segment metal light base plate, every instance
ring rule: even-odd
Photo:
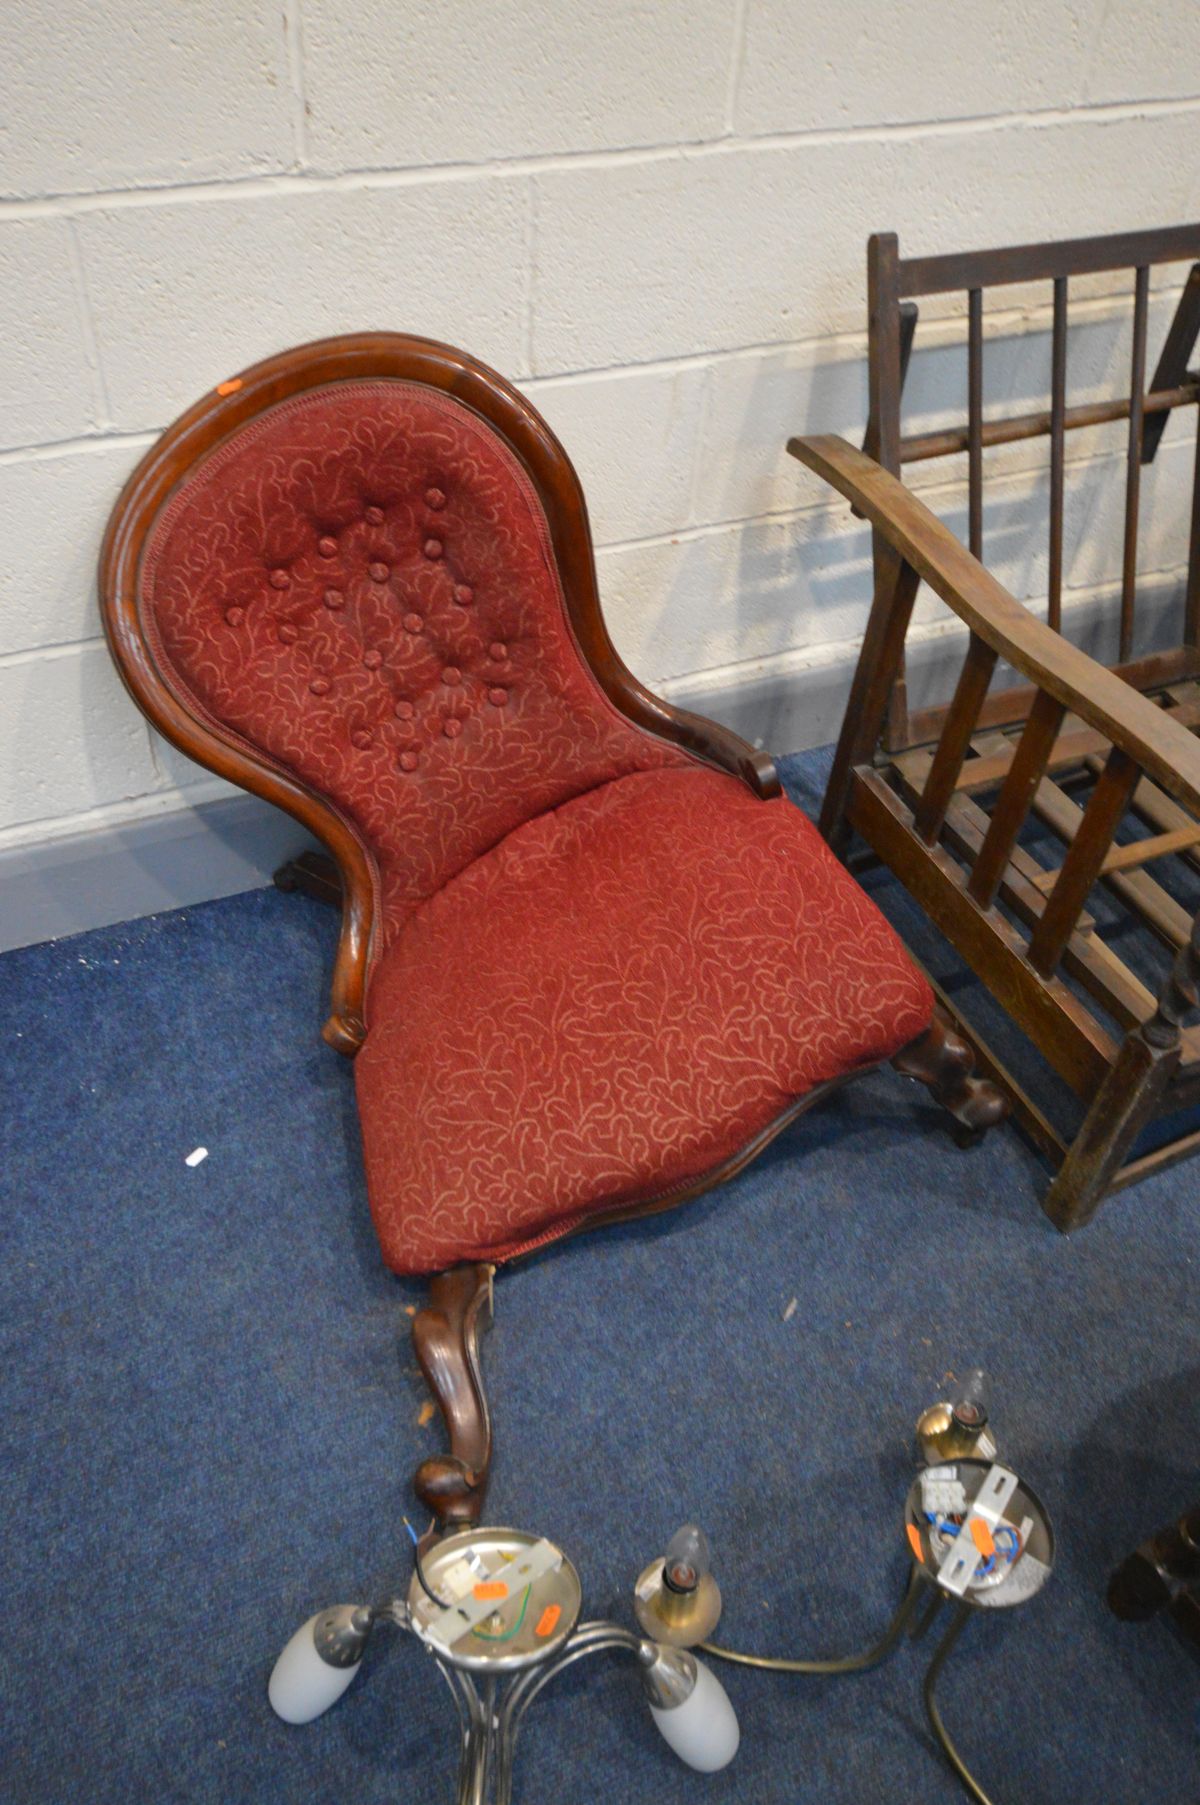
[[[953,1592],[965,1604],[980,1608],[1005,1608],[1025,1602],[1039,1591],[1052,1571],[1055,1552],[1054,1532],[1048,1514],[1035,1493],[1025,1482],[1013,1476],[1014,1484],[1003,1488],[1004,1502],[994,1519],[1020,1535],[1020,1553],[1012,1563],[999,1562],[990,1574],[981,1573]],[[917,1475],[906,1499],[905,1520],[910,1552],[926,1578],[936,1585],[949,1542],[926,1518],[922,1485],[935,1471],[950,1484],[961,1486],[967,1513],[963,1527],[966,1531],[977,1499],[983,1497],[989,1476],[1001,1470],[985,1459],[959,1459]]]
[[[447,1615],[431,1600],[414,1574],[407,1601],[411,1628],[441,1660],[458,1669],[479,1674],[508,1674],[548,1661],[563,1648],[578,1620],[582,1599],[581,1584],[575,1568],[560,1549],[529,1533],[509,1528],[476,1527],[446,1537],[423,1555],[422,1568],[430,1589],[448,1602],[460,1596],[468,1574],[475,1576],[467,1595],[476,1618],[474,1587],[506,1586],[504,1597],[497,1596],[491,1610],[473,1626],[464,1621],[461,1634],[450,1636],[439,1625]],[[527,1586],[519,1581],[519,1569],[534,1556],[534,1575]]]

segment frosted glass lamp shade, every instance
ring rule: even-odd
[[[697,1660],[696,1686],[682,1703],[664,1707],[651,1704],[650,1708],[655,1724],[676,1755],[687,1765],[699,1772],[715,1772],[727,1766],[736,1754],[740,1739],[740,1728],[732,1705],[722,1685],[705,1665]]]
[[[318,1651],[315,1638],[316,1627],[326,1613],[317,1613],[298,1629],[285,1646],[273,1668],[268,1687],[269,1702],[279,1717],[288,1723],[297,1725],[310,1722],[327,1710],[341,1697],[357,1673],[360,1661],[336,1666],[329,1664]]]

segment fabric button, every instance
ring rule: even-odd
[[[294,644],[299,636],[299,629],[291,622],[282,622],[277,629],[277,635],[280,641],[286,644]]]
[[[403,720],[413,720],[415,713],[414,705],[410,701],[402,700],[396,703],[393,711],[396,718]]]
[[[471,604],[474,598],[473,589],[467,585],[457,585],[454,590],[454,600],[461,606],[467,606]]]
[[[443,729],[444,735],[448,738],[455,738],[462,732],[462,721],[456,717],[450,717],[445,721]]]
[[[327,559],[335,556],[338,548],[336,538],[325,536],[319,539],[317,548],[320,556]]]
[[[380,507],[372,505],[367,507],[365,511],[365,520],[373,526],[377,526],[383,523],[384,517],[384,512]]]
[[[331,686],[327,678],[319,676],[314,678],[310,681],[309,688],[311,693],[316,696],[323,696],[329,693]]]
[[[402,625],[407,632],[415,634],[421,630],[424,624],[423,617],[413,611],[403,617]]]
[[[451,665],[444,668],[442,672],[442,680],[444,684],[454,687],[460,683],[462,674],[459,668]]]
[[[508,654],[508,650],[507,645],[502,642],[493,642],[489,648],[489,657],[496,662],[503,662],[506,658]]]
[[[240,625],[245,617],[245,611],[242,607],[234,605],[225,610],[225,619],[229,625],[235,627]]]
[[[502,707],[508,702],[508,691],[500,686],[489,689],[488,700],[493,706]]]
[[[443,509],[447,500],[443,491],[436,487],[430,487],[425,494],[425,501],[429,508],[436,511]]]
[[[287,570],[277,567],[270,572],[269,581],[272,587],[280,591],[290,586],[290,576]]]
[[[382,653],[376,649],[370,649],[364,653],[362,661],[364,666],[372,671],[378,669],[382,663]]]
[[[350,738],[354,746],[360,749],[367,749],[373,744],[373,736],[367,728],[355,729]]]
[[[325,592],[324,601],[327,608],[333,611],[341,610],[345,604],[344,593],[336,589],[330,589]]]
[[[415,771],[419,763],[419,756],[416,751],[411,749],[400,752],[398,761],[400,768],[407,772]]]
[[[382,562],[372,562],[369,566],[369,574],[372,580],[377,583],[386,582],[390,573],[388,566]]]
[[[435,538],[430,538],[424,542],[423,551],[426,558],[432,560],[437,560],[442,557],[444,548],[442,542]]]

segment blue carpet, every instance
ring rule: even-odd
[[[366,1209],[350,1068],[318,1041],[336,920],[317,903],[261,891],[11,954],[0,960],[6,1248],[2,1274],[4,1553],[0,1794],[5,1801],[435,1801],[453,1796],[452,1711],[433,1666],[407,1641],[372,1652],[346,1700],[308,1729],[287,1729],[268,1712],[264,1685],[277,1649],[296,1624],[321,1604],[372,1595],[406,1575],[407,1478],[441,1431],[418,1421],[425,1395],[403,1332],[423,1289],[382,1270]],[[484,1356],[499,1432],[490,1514],[561,1540],[582,1572],[586,1611],[628,1619],[632,1579],[685,1517],[706,1524],[727,1603],[720,1633],[733,1645],[791,1654],[848,1652],[873,1639],[899,1597],[906,1566],[901,1527],[915,1415],[968,1365],[990,1369],[1001,1448],[1045,1499],[1059,1530],[1059,1567],[1041,1598],[1005,1619],[973,1622],[943,1683],[949,1725],[998,1805],[1145,1805],[1200,1793],[1198,1667],[1163,1625],[1121,1626],[1103,1604],[1107,1572],[1136,1539],[1196,1500],[1200,1439],[1196,1300],[1199,1167],[1187,1164],[1113,1200],[1076,1239],[1059,1238],[1037,1208],[1046,1174],[1011,1128],[966,1154],[954,1148],[922,1092],[876,1073],[801,1122],[735,1183],[673,1215],[592,1235],[503,1274]],[[572,1669],[530,1715],[517,1782],[519,1805],[565,1800],[951,1802],[962,1795],[928,1739],[919,1698],[926,1647],[907,1647],[874,1674],[824,1682],[719,1669],[742,1719],[743,1746],[731,1770],[706,1781],[679,1767],[650,1726],[629,1667],[615,1656]],[[792,787],[811,802],[822,760],[790,761]]]

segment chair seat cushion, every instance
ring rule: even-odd
[[[502,1260],[579,1227],[590,1217],[650,1203],[703,1182],[786,1116],[813,1087],[889,1057],[928,1026],[933,1005],[928,986],[877,909],[846,873],[801,811],[784,799],[762,802],[734,778],[698,766],[633,774],[611,781],[527,822],[449,881],[406,921],[374,972],[367,999],[367,1037],[355,1067],[369,1194],[385,1261],[398,1272],[430,1271],[464,1260]]]

